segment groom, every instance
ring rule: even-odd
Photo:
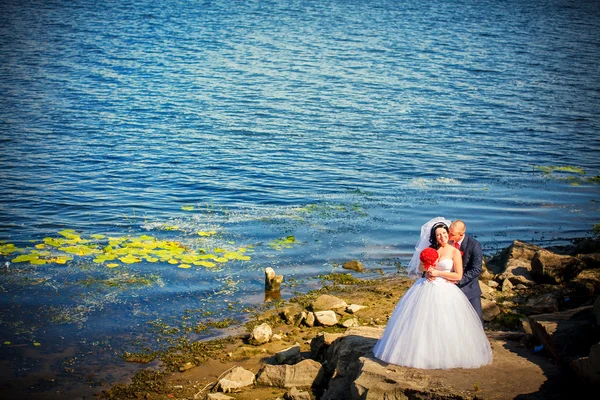
[[[472,237],[465,234],[466,230],[466,226],[464,222],[460,220],[454,220],[449,227],[449,239],[453,241],[453,245],[461,251],[463,264],[463,276],[461,280],[457,282],[458,286],[465,294],[482,321],[483,323],[481,297],[482,292],[479,285],[478,278],[482,271],[482,263],[483,257],[480,243]]]

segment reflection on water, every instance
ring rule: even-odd
[[[282,300],[281,291],[265,291],[264,302],[270,302],[276,300]]]

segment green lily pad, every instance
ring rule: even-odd
[[[53,257],[52,261],[58,264],[66,264],[67,262],[72,260],[74,258],[67,256],[59,256],[54,258]]]
[[[17,248],[14,244],[10,243],[6,244],[0,245],[0,254],[5,255],[7,255],[15,252],[22,251],[22,249]]]
[[[208,261],[197,261],[193,263],[194,265],[203,266],[207,268],[212,268],[216,266],[216,264],[212,262]]]
[[[126,264],[130,264],[137,263],[141,261],[140,259],[132,255],[128,254],[127,256],[119,258],[120,261]]]
[[[34,259],[37,259],[38,257],[37,255],[31,254],[22,254],[24,255],[20,255],[10,261],[14,263],[25,262],[29,262]]]

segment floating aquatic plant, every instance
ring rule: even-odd
[[[194,261],[193,263],[194,265],[203,266],[207,268],[212,268],[216,266],[216,264],[212,262],[206,261]]]
[[[273,241],[268,244],[270,247],[274,249],[279,251],[283,249],[291,248],[293,245],[297,243],[295,237],[290,235],[284,238],[280,238]]]
[[[19,253],[9,261],[16,263],[28,262],[33,265],[41,265],[49,263],[64,264],[76,257],[84,257],[91,256],[94,263],[103,264],[110,268],[114,268],[120,265],[147,262],[151,263],[160,262],[177,265],[185,269],[189,268],[193,265],[209,268],[215,267],[217,263],[225,263],[232,260],[248,261],[252,258],[246,254],[247,248],[243,247],[236,249],[217,247],[213,249],[202,248],[195,250],[177,241],[167,240],[160,240],[150,235],[113,237],[98,234],[90,235],[88,239],[73,230],[67,229],[57,233],[63,237],[47,237],[30,248],[21,248],[9,243],[0,244],[0,255],[10,256]],[[217,231],[208,231],[206,235],[214,235]]]
[[[535,166],[545,174],[550,174],[558,172],[573,173],[583,175],[585,175],[585,171],[582,168],[573,166]]]
[[[567,181],[573,186],[578,186],[581,182],[594,183],[594,184],[600,182],[600,176],[595,176],[584,178],[583,176],[587,174],[584,169],[580,167],[572,166],[540,166],[538,165],[533,167],[542,172],[545,176],[559,180]]]
[[[414,187],[420,189],[428,189],[433,187],[437,187],[441,185],[449,186],[453,186],[460,185],[460,181],[454,178],[439,177],[434,179],[424,178],[414,178],[409,181],[409,186]]]
[[[323,218],[329,218],[334,217],[339,214],[346,214],[355,213],[364,214],[364,212],[361,205],[357,203],[351,205],[341,204],[322,203],[318,204],[309,204],[303,207],[294,210],[300,214],[315,216]]]
[[[14,244],[10,243],[5,243],[7,244],[1,244],[0,247],[0,255],[8,255],[17,252],[21,252],[25,251],[25,249],[16,247]]]

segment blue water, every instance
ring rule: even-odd
[[[80,256],[65,264],[12,263],[0,274],[0,332],[2,368],[13,370],[2,377],[32,379],[37,391],[40,379],[56,379],[52,385],[72,385],[71,393],[87,395],[103,385],[89,386],[84,378],[94,368],[92,381],[110,384],[124,377],[117,370],[130,368],[117,355],[137,349],[134,339],[153,337],[157,320],[176,327],[189,310],[211,311],[213,319],[244,316],[242,309],[263,302],[264,267],[271,266],[286,277],[283,298],[320,286],[317,275],[340,271],[339,264],[357,258],[367,267],[367,277],[397,273],[409,260],[422,223],[433,217],[461,218],[490,255],[517,239],[544,245],[589,235],[600,219],[600,161],[600,2],[594,0],[472,1],[461,0],[287,1],[60,1],[4,0],[0,5],[0,243],[30,248],[65,229],[111,237],[150,235],[161,240],[173,240],[189,248],[216,247],[249,248],[250,261],[230,261],[212,269],[145,262],[110,268]],[[282,249],[271,245],[291,235],[296,242]],[[193,323],[206,321],[206,314],[191,311]],[[129,278],[150,280],[150,285],[130,284]],[[202,238],[197,232],[212,230],[219,235]],[[0,256],[2,264],[15,258],[13,254]],[[215,336],[214,329],[197,337]],[[105,285],[111,279],[122,286]]]

